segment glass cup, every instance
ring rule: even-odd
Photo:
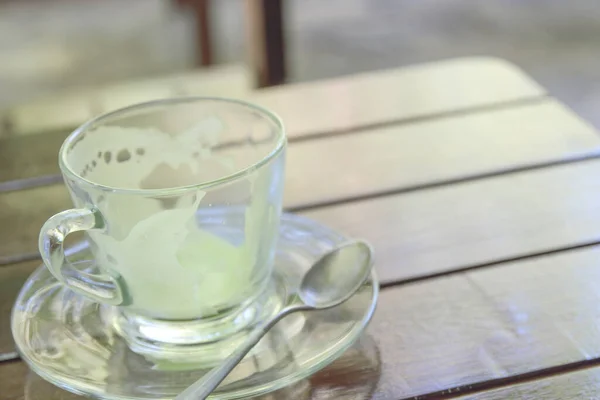
[[[39,248],[46,266],[58,280],[73,290],[99,303],[118,307],[123,332],[135,332],[151,341],[162,340],[183,344],[214,340],[216,336],[238,330],[243,323],[243,311],[260,297],[270,282],[282,202],[286,140],[281,120],[267,110],[241,101],[213,98],[179,98],[140,104],[113,112],[86,123],[69,136],[60,149],[59,164],[75,208],[54,215],[43,226],[39,239]],[[66,259],[63,248],[66,235],[84,230],[92,255],[93,268],[84,268]],[[234,325],[215,323],[225,320]]]

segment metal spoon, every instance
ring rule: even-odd
[[[239,347],[220,365],[216,367],[177,396],[174,400],[204,400],[210,395],[244,357],[279,320],[293,312],[324,309],[330,308],[338,305],[349,299],[362,285],[370,274],[372,265],[372,252],[370,247],[366,242],[357,241],[344,244],[326,253],[318,259],[303,277],[297,295],[277,314],[270,319],[260,324],[251,332],[245,342]]]

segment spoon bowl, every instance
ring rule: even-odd
[[[350,298],[363,284],[370,274],[372,262],[372,248],[365,242],[358,241],[346,243],[337,247],[332,251],[326,253],[317,260],[304,276],[299,287],[298,296],[304,304],[312,309],[324,309],[336,306]]]

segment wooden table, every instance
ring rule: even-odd
[[[439,398],[486,399],[569,399],[600,398],[600,283],[600,139],[594,129],[554,99],[513,65],[496,59],[472,58],[262,90],[251,95],[252,100],[276,110],[287,124],[290,142],[284,207],[371,242],[376,250],[376,268],[383,283],[378,308],[365,337],[341,359],[306,381],[263,399],[435,399]],[[12,139],[0,147],[0,179],[6,183],[0,196],[0,351],[9,354],[13,349],[8,330],[8,312],[19,285],[37,265],[36,239],[41,223],[51,214],[69,206],[70,201],[62,184],[56,184],[56,153],[64,132],[26,140]],[[23,362],[15,360],[0,362],[0,399],[77,399],[29,375]],[[50,179],[34,181],[41,185],[18,191],[20,180],[45,175]]]

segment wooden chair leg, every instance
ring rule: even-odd
[[[210,8],[209,0],[195,0],[192,2],[196,23],[196,43],[198,47],[196,54],[197,60],[197,65],[206,66],[213,64],[212,47],[212,43],[210,35],[210,20],[209,16]]]
[[[197,64],[204,66],[208,66],[213,64],[212,46],[210,30],[210,20],[209,15],[210,7],[209,0],[196,0],[193,1],[196,24],[197,44],[199,47],[197,53]]]
[[[259,87],[275,85],[283,83],[286,77],[285,58],[285,49],[283,11],[283,0],[246,0],[247,23],[250,55],[251,64],[257,75],[257,83]]]
[[[180,7],[189,9],[193,14],[195,22],[196,42],[196,64],[200,66],[208,66],[213,64],[212,45],[210,27],[210,17],[209,19],[210,7],[209,0],[175,0],[175,4]]]

